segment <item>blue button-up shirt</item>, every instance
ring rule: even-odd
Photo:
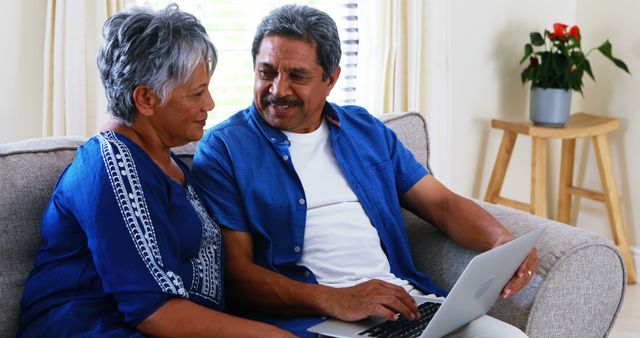
[[[289,147],[290,143],[284,133],[268,125],[253,105],[207,131],[198,145],[193,162],[193,173],[204,194],[208,206],[217,219],[218,223],[234,230],[248,232],[252,235],[254,246],[254,260],[259,265],[301,282],[317,283],[314,274],[305,267],[299,265],[304,247],[304,235],[307,209],[304,189],[290,158]],[[336,105],[327,103],[322,114],[330,122],[331,140],[337,162],[379,235],[393,274],[412,283],[416,288],[426,293],[447,294],[425,275],[416,271],[409,249],[399,198],[428,172],[400,142],[393,131],[361,107]],[[321,317],[276,318],[262,314],[247,314],[243,315],[277,325],[302,336],[309,335],[306,328],[320,321]]]

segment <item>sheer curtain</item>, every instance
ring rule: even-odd
[[[392,0],[390,1],[363,1],[359,4],[360,8],[360,39],[356,96],[359,103],[367,107],[374,112],[406,111],[416,102],[408,102],[416,99],[415,92],[420,90],[419,71],[422,65],[420,61],[423,46],[422,31],[422,21],[417,11],[421,11],[422,1]]]
[[[76,135],[91,136],[106,120],[106,100],[97,70],[96,55],[101,39],[101,28],[106,19],[123,8],[122,0],[95,0],[87,1],[65,0],[48,0],[44,60],[43,103],[43,123],[42,130],[43,136],[53,136]]]
[[[356,92],[356,103],[365,107],[374,114],[408,111],[418,111],[425,115],[428,122],[431,142],[431,166],[438,179],[448,184],[452,166],[449,154],[452,147],[449,57],[449,21],[447,0],[391,0],[387,1],[359,1],[359,33],[360,37]]]

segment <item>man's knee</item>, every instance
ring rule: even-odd
[[[448,338],[477,338],[481,337],[492,338],[524,338],[528,336],[518,328],[512,325],[487,315],[485,315],[476,319],[447,335]]]

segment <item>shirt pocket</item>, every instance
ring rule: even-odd
[[[390,160],[386,160],[369,166],[368,173],[371,182],[368,190],[377,198],[373,202],[377,204],[381,202],[388,206],[397,204],[397,199],[398,199],[395,181],[395,174],[392,161]]]

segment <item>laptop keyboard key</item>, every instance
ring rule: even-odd
[[[409,320],[400,315],[398,319],[394,321],[386,321],[372,327],[359,333],[358,335],[383,338],[408,338],[419,337],[435,314],[442,303],[425,302],[418,306],[421,316],[418,320]]]

